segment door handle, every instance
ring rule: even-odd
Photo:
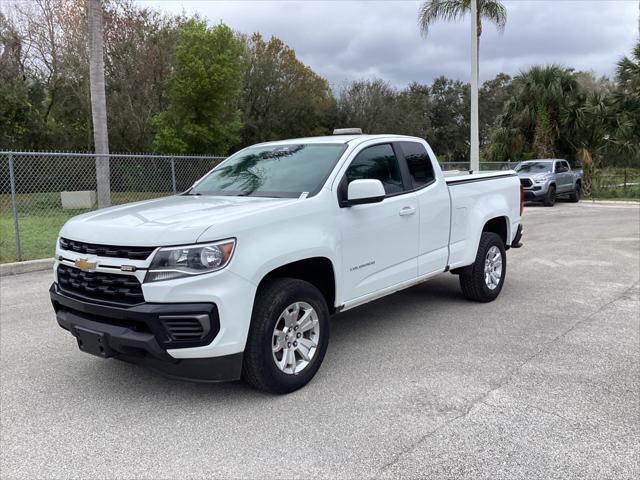
[[[399,211],[399,215],[401,216],[405,216],[412,215],[416,212],[416,208],[415,207],[407,206],[405,207],[404,207]]]

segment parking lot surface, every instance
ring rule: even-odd
[[[639,478],[640,430],[640,206],[584,203],[559,203],[553,208],[533,206],[526,208],[524,248],[508,252],[507,281],[499,299],[489,304],[474,304],[462,299],[456,276],[445,274],[432,281],[334,317],[332,321],[332,337],[325,361],[315,379],[306,388],[286,396],[265,395],[240,383],[205,385],[168,380],[139,367],[80,353],[73,338],[57,326],[48,298],[50,271],[1,278],[0,309],[1,414],[0,471],[1,478],[474,478]]]

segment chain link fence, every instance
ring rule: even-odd
[[[628,167],[629,168],[620,167],[595,172],[593,182],[593,196],[597,198],[612,199],[627,199],[636,200],[640,199],[640,168],[636,168]]]
[[[0,262],[7,262],[52,257],[56,238],[63,224],[71,217],[97,208],[96,186],[96,155],[83,153],[37,152],[0,152]],[[186,190],[197,180],[222,161],[225,157],[203,156],[167,156],[139,154],[109,154],[111,203],[115,205],[177,194]]]
[[[55,240],[61,227],[71,217],[97,208],[96,186],[96,155],[83,153],[39,152],[14,152],[0,151],[0,263],[42,258],[53,257]],[[111,202],[115,205],[177,194],[184,191],[224,159],[216,156],[168,156],[141,154],[109,154],[110,172]],[[594,180],[594,195],[606,198],[640,198],[640,169],[620,169],[598,173]],[[513,169],[517,163],[503,162],[481,162],[480,171]],[[446,171],[469,171],[470,162],[442,162],[441,167]]]

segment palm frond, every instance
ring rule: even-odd
[[[488,20],[496,25],[500,33],[504,32],[507,19],[507,11],[505,6],[500,1],[494,0],[478,0],[478,7],[481,17]]]
[[[439,20],[448,22],[456,20],[463,17],[470,5],[469,0],[427,0],[420,8],[418,21],[422,34],[426,36],[432,23]]]
[[[447,22],[454,21],[463,18],[466,13],[470,11],[470,0],[427,0],[420,6],[418,21],[422,34],[426,36],[431,25],[435,22],[439,20]],[[503,32],[505,28],[507,17],[506,7],[498,0],[478,0],[478,8],[480,17],[485,19],[495,24],[500,32]]]

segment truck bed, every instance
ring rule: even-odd
[[[444,176],[449,189],[451,204],[450,255],[449,264],[451,268],[468,265],[474,261],[480,234],[484,225],[488,219],[502,216],[506,219],[507,237],[506,245],[510,245],[520,220],[520,181],[515,171],[508,170],[504,171],[491,171],[475,173],[461,172],[452,172]]]

